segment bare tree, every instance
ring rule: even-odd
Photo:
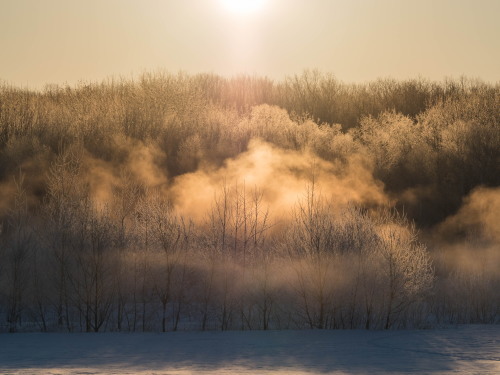
[[[124,288],[126,271],[124,268],[126,249],[130,244],[132,231],[127,229],[127,223],[129,226],[134,223],[133,216],[144,190],[140,183],[134,181],[131,174],[123,170],[121,173],[121,185],[115,188],[114,200],[112,203],[114,220],[116,220],[118,232],[115,246],[116,250],[115,265],[116,269],[115,276],[116,304],[117,312],[116,310],[117,327],[118,331],[122,330],[122,323],[124,318],[126,301]]]
[[[155,274],[155,290],[162,306],[162,317],[161,321],[162,331],[166,333],[167,327],[167,305],[172,301],[173,289],[174,275],[178,270],[182,254],[182,249],[181,244],[183,239],[181,226],[178,217],[174,214],[172,204],[164,198],[159,191],[154,191],[147,202],[148,212],[150,216],[150,224],[151,236],[160,253],[156,262],[157,270]]]
[[[71,272],[70,267],[72,255],[72,238],[74,226],[77,219],[80,200],[84,199],[87,194],[87,188],[79,181],[81,162],[81,148],[69,148],[62,151],[53,163],[47,176],[47,196],[42,207],[42,217],[43,221],[37,235],[43,245],[49,249],[54,270],[51,274],[51,279],[57,294],[54,301],[57,317],[57,322],[60,327],[64,326],[71,331],[69,293]]]
[[[412,304],[416,302],[420,296],[432,286],[434,275],[432,264],[430,257],[425,246],[417,241],[417,233],[414,225],[408,224],[406,218],[396,213],[392,214],[385,212],[379,230],[381,241],[378,251],[380,255],[381,265],[386,285],[386,308],[384,328],[389,329],[400,314]]]
[[[293,214],[293,221],[286,236],[287,239],[285,243],[297,276],[297,291],[301,300],[301,309],[310,328],[325,328],[326,316],[332,305],[331,275],[333,256],[335,249],[335,225],[331,211],[332,209],[318,193],[313,179],[311,184],[307,189],[305,199],[297,204]]]
[[[73,289],[76,294],[77,305],[85,321],[85,330],[98,332],[107,321],[110,315],[113,301],[113,267],[114,263],[112,247],[112,241],[115,229],[106,207],[100,209],[93,206],[94,202],[87,198],[82,205],[73,244],[77,270],[76,268],[77,277],[72,279]]]
[[[7,318],[10,332],[16,332],[20,323],[25,302],[26,292],[29,280],[29,273],[28,271],[29,259],[34,246],[34,238],[32,230],[30,226],[30,218],[27,207],[27,200],[26,193],[23,187],[24,174],[20,174],[19,178],[16,182],[16,192],[14,199],[13,207],[8,214],[6,230],[7,234],[6,258],[7,294],[8,307]]]

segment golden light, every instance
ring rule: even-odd
[[[267,0],[220,0],[223,7],[228,11],[238,14],[247,14],[254,13],[263,9],[265,5]]]

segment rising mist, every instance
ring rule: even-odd
[[[423,327],[443,323],[498,323],[500,306],[498,266],[500,261],[499,205],[500,199],[500,94],[497,86],[466,79],[442,82],[381,80],[363,85],[348,84],[317,72],[306,72],[278,83],[257,77],[224,78],[214,75],[145,74],[139,81],[114,81],[70,87],[51,86],[38,93],[5,86],[0,89],[0,322],[0,330],[85,331],[122,330],[342,328],[388,328]]]

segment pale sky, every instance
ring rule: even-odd
[[[0,80],[21,87],[40,88],[49,83],[74,84],[80,81],[99,81],[111,77],[135,77],[146,71],[164,70],[175,73],[181,70],[192,74],[210,72],[230,76],[244,73],[278,79],[310,69],[332,73],[345,82],[363,82],[381,77],[412,78],[420,76],[434,80],[463,75],[492,82],[500,82],[500,0],[252,0],[263,2],[258,9],[238,12],[224,4],[230,0],[0,0]]]

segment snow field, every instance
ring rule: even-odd
[[[327,374],[438,374],[488,375],[500,374],[500,326],[479,325],[420,331],[323,331],[319,330],[287,331],[175,332],[163,333],[115,333],[81,334],[52,333],[6,334],[0,335],[0,374],[54,374],[68,375],[153,374],[157,375],[216,374],[287,374],[294,375]]]

